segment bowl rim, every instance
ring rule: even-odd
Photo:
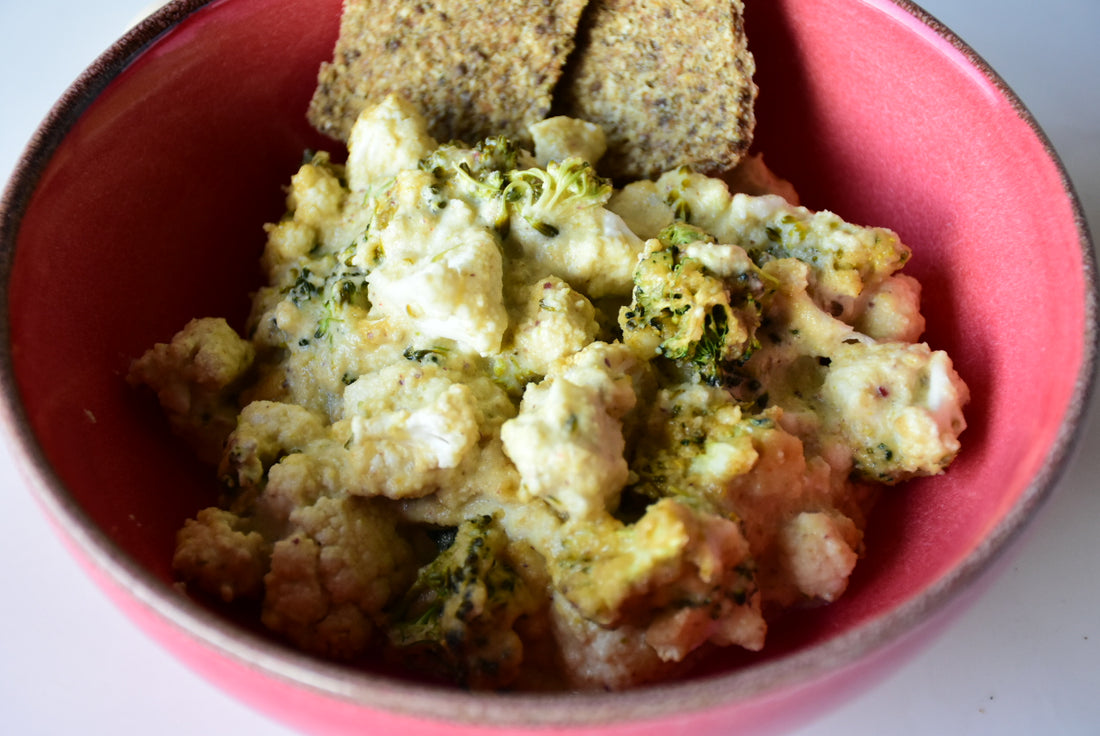
[[[273,679],[360,707],[428,721],[505,726],[588,726],[665,717],[737,704],[763,694],[810,685],[832,671],[845,669],[924,629],[959,598],[961,590],[992,567],[1000,552],[1020,535],[1053,492],[1082,436],[1096,380],[1098,284],[1095,249],[1079,197],[1052,143],[1022,101],[993,68],[962,39],[912,0],[857,0],[923,26],[954,47],[1000,94],[1035,135],[1058,172],[1076,223],[1085,288],[1083,356],[1069,405],[1041,468],[1003,519],[958,565],[913,599],[825,642],[740,671],[684,681],[674,681],[622,692],[486,693],[403,681],[318,660],[247,631],[174,591],[123,552],[76,503],[49,462],[30,427],[13,366],[9,301],[0,301],[0,422],[4,438],[32,494],[59,533],[105,581],[129,593],[144,609],[203,647]],[[0,284],[5,290],[11,276],[21,221],[42,173],[71,127],[115,78],[163,36],[193,14],[225,0],[172,0],[129,28],[77,78],[47,114],[23,152],[0,200]]]

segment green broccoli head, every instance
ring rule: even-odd
[[[675,246],[683,246],[698,242],[713,243],[717,242],[716,238],[702,229],[685,221],[676,220],[659,233],[657,238],[668,245]]]
[[[389,635],[390,643],[399,650],[403,659],[423,660],[428,668],[438,669],[438,662],[444,662],[453,678],[461,684],[476,688],[503,687],[517,676],[523,656],[523,644],[514,627],[518,619],[533,612],[539,607],[537,598],[509,561],[509,541],[504,532],[490,515],[464,521],[441,545],[450,543],[433,561],[421,568],[416,581],[394,613]]]
[[[604,204],[611,196],[613,187],[610,181],[597,175],[592,165],[580,158],[571,158],[558,163],[552,162],[545,168],[520,168],[528,157],[510,140],[504,137],[490,137],[471,147],[455,142],[442,145],[420,162],[420,169],[431,173],[437,182],[436,189],[440,207],[446,206],[446,198],[458,196],[469,200],[492,201],[500,208],[494,225],[502,237],[508,235],[510,218],[517,214],[544,237],[555,237],[577,211]]]
[[[730,483],[752,471],[759,457],[758,446],[764,445],[777,427],[775,408],[755,414],[752,406],[738,401],[726,388],[692,384],[682,384],[660,390],[650,404],[642,422],[631,465],[637,479],[628,492],[653,500],[668,496],[688,500],[701,508],[720,513],[732,513],[737,510],[729,504],[726,491]]]
[[[509,181],[504,191],[505,202],[537,231],[548,238],[557,235],[563,223],[570,219],[574,211],[605,204],[614,190],[610,180],[600,177],[590,163],[580,158],[569,158],[559,163],[551,161],[545,169],[535,168],[512,171],[508,177]]]
[[[759,346],[754,333],[760,322],[760,299],[764,283],[754,275],[756,268],[738,276],[723,278],[707,268],[703,261],[688,254],[686,247],[694,243],[711,244],[715,240],[697,227],[676,221],[655,239],[647,242],[645,250],[634,271],[634,290],[631,304],[620,311],[619,320],[624,342],[642,354],[657,354],[687,366],[707,384],[719,384],[730,367],[742,363]]]
[[[471,147],[461,142],[452,142],[441,145],[419,162],[419,168],[432,174],[435,180],[433,208],[443,209],[450,198],[457,197],[470,201],[492,201],[497,214],[495,218],[497,230],[505,232],[507,228],[507,212],[501,196],[508,182],[508,173],[516,168],[521,158],[521,151],[513,141],[503,136],[495,136],[483,140]]]
[[[419,169],[433,173],[440,180],[466,180],[475,184],[487,186],[499,193],[504,182],[504,175],[518,166],[520,150],[512,140],[502,136],[483,139],[472,147],[460,142],[453,142],[441,145],[419,163]]]

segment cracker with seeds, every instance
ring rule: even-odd
[[[462,140],[472,143],[491,135],[505,135],[526,144],[531,140],[526,126],[544,118],[550,109],[552,92],[574,43],[575,30],[587,0],[499,0],[491,2],[471,2],[467,0],[419,0],[413,3],[390,0],[345,0],[339,36],[332,61],[322,65],[308,115],[311,124],[322,132],[345,142],[360,111],[395,92],[416,105],[428,121],[431,134],[439,141]]]
[[[709,175],[734,167],[751,145],[755,119],[753,110],[757,89],[751,78],[756,68],[744,34],[742,0],[590,0],[575,53],[555,93],[555,108],[563,114],[602,125],[607,135],[608,150],[600,164],[601,173],[623,180],[653,177],[684,164]]]

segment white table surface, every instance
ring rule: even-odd
[[[1100,506],[1100,423],[1094,421],[1073,463],[1051,499],[984,592],[920,652],[867,689],[794,732],[799,736],[909,734],[1100,735]],[[196,676],[132,626],[82,573],[61,545],[14,472],[7,448],[0,448],[0,684],[0,733],[22,736],[37,734],[190,734],[266,736],[293,732],[234,700]],[[1038,119],[1063,157],[1092,224],[1100,229],[1100,0],[925,0],[924,7],[960,35],[998,70]],[[149,0],[0,0],[0,173],[5,181],[23,147],[56,98],[123,29],[149,8]]]

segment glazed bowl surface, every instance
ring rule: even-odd
[[[339,22],[340,0],[180,0],[138,25],[96,62],[58,104],[27,151],[4,195],[0,237],[0,275],[6,288],[2,350],[5,432],[23,463],[31,488],[88,571],[134,620],[190,665],[237,696],[293,724],[314,732],[451,733],[520,733],[545,726],[601,734],[725,733],[724,724],[738,721],[747,732],[853,688],[891,652],[915,645],[933,620],[979,580],[1034,514],[1060,473],[1079,430],[1094,371],[1095,274],[1091,246],[1072,188],[1042,132],[1000,79],[954,36],[910,3],[885,0],[776,0],[748,3],[746,21],[761,90],[755,146],[813,209],[831,209],[851,221],[893,227],[915,252],[908,270],[925,284],[926,341],[949,352],[973,393],[963,451],[947,475],[906,484],[885,496],[871,520],[866,553],[844,598],[828,607],[791,615],[775,624],[763,654],[732,653],[692,678],[626,693],[539,695],[472,694],[316,661],[184,596],[174,585],[170,557],[176,529],[218,493],[208,474],[169,436],[158,416],[122,379],[130,360],[196,315],[225,315],[242,322],[258,278],[263,224],[282,214],[283,187],[306,150],[337,146],[311,130],[303,116],[320,62],[330,55]]]

